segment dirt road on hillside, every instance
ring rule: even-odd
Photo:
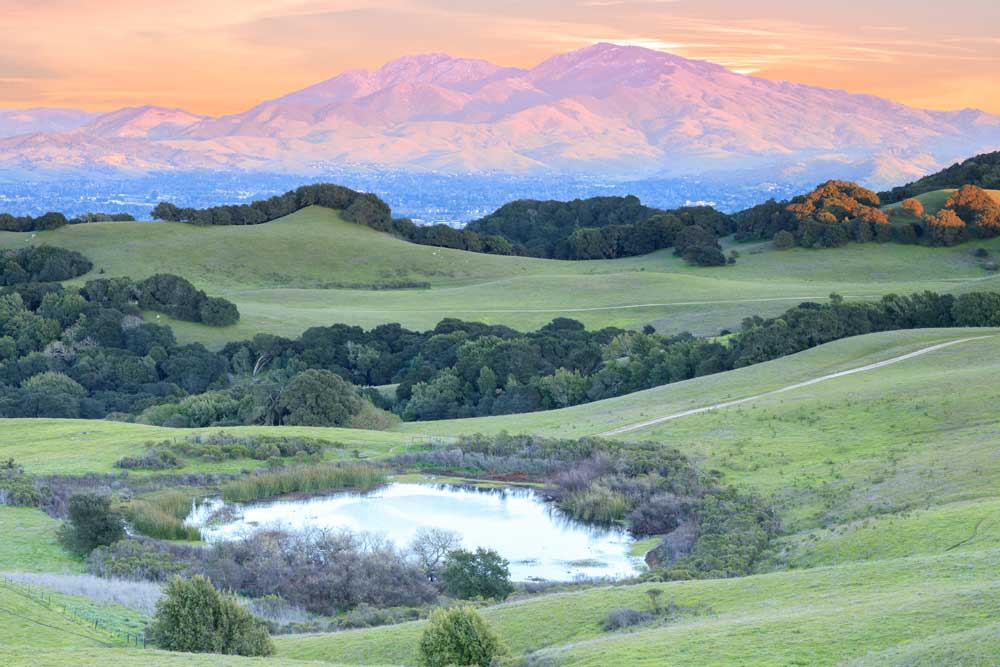
[[[917,357],[961,343],[993,337],[987,335],[958,339],[937,344],[885,360],[846,370],[833,373],[790,385],[774,390],[742,398],[688,410],[643,421],[633,424],[620,427],[598,434],[601,438],[643,429],[658,424],[676,419],[734,406],[830,380],[858,373],[870,371]]]

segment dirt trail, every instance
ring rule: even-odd
[[[734,406],[801,388],[829,380],[854,374],[873,370],[914,358],[958,344],[993,337],[988,335],[953,340],[937,344],[885,360],[846,370],[833,373],[790,385],[774,390],[742,398],[684,411],[651,419],[603,432],[599,436],[606,437],[642,429],[654,425],[680,418],[710,411]]]

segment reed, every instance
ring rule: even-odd
[[[152,496],[133,500],[126,509],[126,516],[134,530],[146,536],[169,540],[197,541],[201,539],[200,531],[195,527],[185,524],[184,520],[191,510],[193,495],[180,491],[168,491]]]
[[[246,502],[261,498],[277,496],[293,493],[311,493],[335,490],[368,490],[386,482],[385,470],[369,465],[342,465],[322,464],[310,466],[300,466],[256,474],[225,484],[222,488],[223,499],[229,502]]]

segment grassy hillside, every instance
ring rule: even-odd
[[[1000,604],[1000,550],[995,548],[976,552],[904,558],[730,579],[598,588],[487,608],[482,614],[516,651],[534,650],[557,659],[557,664],[586,665],[625,664],[632,665],[728,666],[831,665],[927,638],[929,632],[939,635],[995,628]],[[277,641],[280,656],[292,658],[327,658],[361,664],[392,663],[411,664],[422,623],[413,623],[394,627],[320,635],[281,637]],[[674,622],[632,632],[604,632],[600,624],[605,612],[616,607],[646,608],[648,588],[662,588],[665,598],[686,609]]]
[[[71,618],[67,618],[55,610],[0,582],[0,661],[5,665],[10,664],[4,654],[12,650],[34,651],[57,648],[62,649],[88,649],[113,646],[117,643],[111,636],[104,632],[85,625]]]
[[[766,244],[736,245],[741,255],[737,265],[719,268],[690,267],[667,251],[626,259],[573,262],[487,255],[412,244],[340,219],[334,211],[312,207],[270,224],[202,227],[179,223],[95,223],[36,233],[0,233],[0,248],[47,243],[77,250],[94,260],[95,270],[75,283],[102,275],[141,278],[161,271],[180,274],[211,294],[237,302],[243,317],[237,326],[220,329],[173,321],[180,338],[216,344],[265,332],[294,336],[310,326],[343,322],[369,327],[390,321],[425,330],[447,316],[503,324],[525,329],[537,328],[558,316],[572,317],[592,326],[640,327],[651,322],[662,330],[713,334],[751,314],[774,315],[802,300],[824,298],[833,290],[851,297],[873,297],[889,292],[966,289],[990,285],[989,275],[970,254],[973,245],[1000,251],[1000,239],[946,249],[895,245],[854,245],[834,251],[791,250],[779,253]],[[406,284],[431,286],[411,289],[382,289]]]
[[[745,665],[763,667],[794,665],[991,665],[1000,645],[1000,458],[997,374],[1000,370],[1000,331],[975,329],[888,332],[846,339],[771,362],[560,411],[450,422],[408,423],[389,433],[303,428],[279,430],[345,442],[377,457],[433,434],[510,431],[582,436],[690,409],[759,394],[823,375],[882,361],[948,341],[986,335],[890,365],[629,432],[615,437],[653,439],[680,448],[735,483],[773,498],[786,531],[753,576],[736,579],[611,586],[547,595],[484,609],[483,614],[516,652],[539,651],[558,665]],[[112,422],[8,420],[0,423],[0,459],[12,455],[32,472],[106,470],[118,456],[141,448],[143,442],[190,432]],[[267,664],[295,665],[297,659],[349,665],[412,664],[422,623],[410,624],[337,633],[277,637],[279,656]],[[40,638],[41,655],[29,658],[26,644],[4,642],[0,630],[0,658],[13,665],[101,664],[106,657],[122,664],[251,664],[240,659],[176,662],[180,656],[88,646],[83,637]],[[0,528],[13,538],[0,545],[0,564],[39,561],[38,569],[51,570],[75,565],[53,542],[55,522],[36,511],[3,509]],[[677,618],[623,632],[604,632],[600,622],[612,607],[646,608],[649,588],[658,588],[681,609]],[[243,427],[228,430],[247,433],[276,429]]]
[[[82,566],[80,560],[74,557],[60,546],[56,537],[60,521],[51,518],[38,509],[0,505],[0,533],[6,537],[0,541],[0,568],[4,571],[35,572],[78,572]]]

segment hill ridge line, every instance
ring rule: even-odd
[[[597,437],[608,437],[637,430],[676,419],[734,406],[838,378],[858,373],[874,370],[943,349],[955,345],[971,341],[992,338],[994,335],[983,335],[947,341],[888,359],[858,367],[828,374],[766,392],[742,398],[684,411],[651,419],[599,433]]]

